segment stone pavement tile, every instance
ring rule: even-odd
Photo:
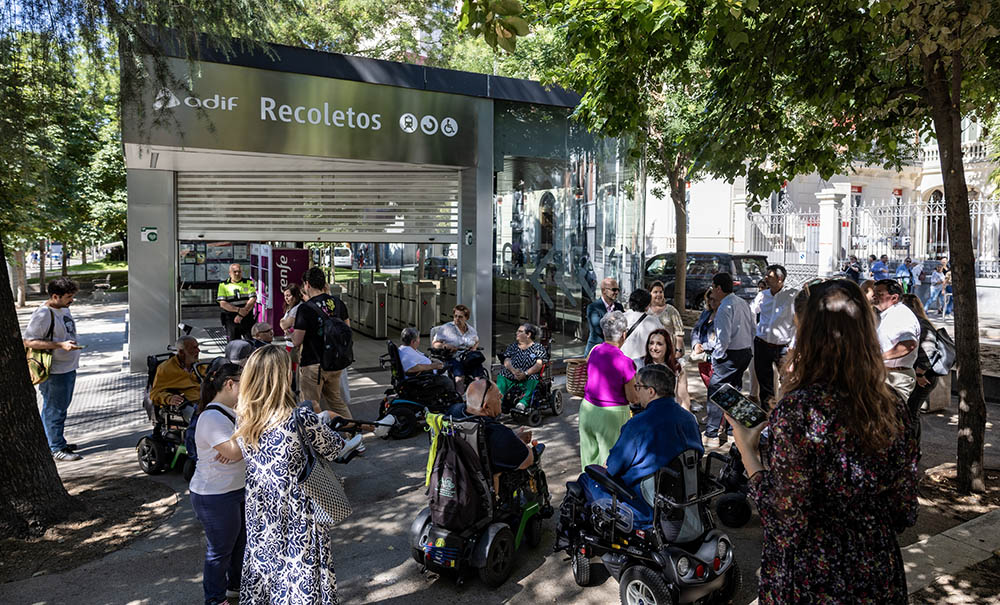
[[[903,548],[902,550],[909,594],[915,592],[935,582],[937,578],[946,575],[952,575],[989,557],[991,553],[941,534],[936,535]]]
[[[944,531],[942,535],[952,538],[972,548],[976,548],[985,551],[987,557],[993,551],[1000,549],[1000,509],[997,509],[957,526]]]
[[[142,405],[142,395],[146,380],[145,375],[116,372],[81,377],[77,379],[74,395],[67,416],[65,428],[68,435],[86,434],[117,428],[142,426],[150,424]],[[37,399],[39,406],[43,403],[39,392]]]

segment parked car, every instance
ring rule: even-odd
[[[765,276],[765,270],[769,263],[766,256],[762,255],[707,252],[688,252],[687,259],[685,294],[686,306],[690,308],[698,308],[702,306],[704,294],[711,287],[713,275],[722,272],[729,272],[733,277],[735,294],[748,301],[752,301],[758,292],[757,283]],[[644,282],[646,289],[655,281],[661,281],[664,285],[667,301],[673,304],[674,285],[676,277],[675,253],[664,253],[653,257],[647,261],[644,274]]]
[[[334,267],[341,267],[352,268],[352,257],[351,248],[344,246],[336,246],[333,250],[333,263]]]
[[[424,279],[438,279],[457,276],[457,263],[456,259],[445,257],[427,257],[424,262]]]

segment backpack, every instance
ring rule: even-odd
[[[437,452],[431,472],[429,488],[431,518],[435,526],[454,531],[461,531],[469,528],[480,518],[483,508],[484,496],[488,493],[479,456],[471,445],[461,437],[448,432],[443,432],[438,435]]]
[[[201,414],[196,412],[193,416],[189,424],[184,433],[184,445],[191,463],[197,463],[197,448],[195,440],[196,427],[198,418]],[[202,412],[210,410],[215,410],[220,412],[230,420],[235,426],[236,420],[234,416],[218,405],[214,404],[208,404]],[[193,464],[190,464],[191,471],[193,475]],[[190,481],[190,476],[185,478]],[[187,468],[184,473],[187,474]]]
[[[928,357],[931,365],[930,371],[939,376],[948,375],[955,365],[956,355],[956,348],[953,341],[944,328],[939,328],[935,331],[937,336],[936,343],[936,351]]]
[[[341,318],[333,316],[331,311],[325,305],[321,306],[312,301],[308,302],[317,310],[320,323],[320,335],[323,345],[321,350],[316,351],[321,369],[327,371],[343,370],[354,362],[353,349],[353,334],[351,329]]]

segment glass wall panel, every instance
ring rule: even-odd
[[[583,356],[589,332],[584,310],[599,294],[597,286],[603,277],[618,278],[624,303],[629,292],[641,282],[642,250],[643,192],[637,177],[638,161],[630,157],[622,140],[595,137],[569,118],[569,110],[542,106],[495,102],[494,149],[495,188],[494,207],[494,351],[512,342],[518,324],[529,320],[551,336],[554,360]]]

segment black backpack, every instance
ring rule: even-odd
[[[484,499],[488,493],[479,456],[471,445],[461,437],[447,432],[442,432],[438,437],[438,445],[429,483],[430,509],[432,521],[436,526],[455,531],[460,531],[470,528],[482,515]]]
[[[953,341],[944,328],[940,328],[936,330],[937,337],[936,340],[936,350],[928,359],[931,366],[930,371],[936,375],[941,376],[949,374],[955,365],[956,355],[956,348]]]
[[[351,328],[341,318],[334,316],[327,306],[308,301],[317,310],[320,323],[320,335],[323,349],[316,351],[321,369],[327,371],[343,370],[354,362],[353,349],[353,336]]]
[[[197,411],[192,417],[190,422],[184,433],[184,445],[191,463],[185,467],[185,477],[189,482],[194,470],[194,465],[197,461],[197,453],[195,437],[197,421],[200,415]],[[235,417],[221,407],[215,404],[208,404],[203,412],[210,410],[215,410],[221,413],[229,419],[235,425],[236,421]]]

